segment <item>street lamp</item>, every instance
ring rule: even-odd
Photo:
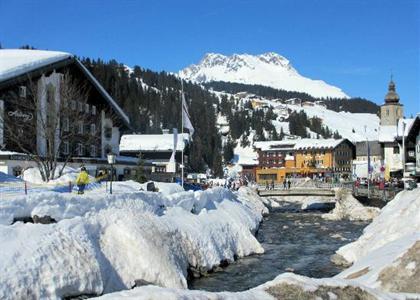
[[[113,164],[115,164],[116,159],[116,155],[112,153],[109,153],[107,156],[108,163],[109,163],[111,168],[111,172],[110,189],[110,194],[112,194],[112,189],[113,173]]]

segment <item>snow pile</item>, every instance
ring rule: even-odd
[[[230,56],[214,53],[210,53],[206,54],[199,64],[190,66],[178,72],[180,77],[189,80],[200,83],[214,81],[219,81],[234,82],[248,84],[257,84],[290,91],[295,91],[304,92],[316,97],[322,97],[349,98],[340,88],[330,85],[321,80],[312,80],[301,75],[297,72],[286,58],[278,54],[271,52],[258,55],[240,54],[234,54]]]
[[[23,171],[22,180],[35,184],[61,185],[66,185],[70,182],[75,183],[76,179],[80,172],[80,169],[76,169],[68,166],[65,167],[61,176],[59,174],[60,169],[61,171],[61,166],[57,166],[54,177],[55,179],[51,180],[47,183],[43,181],[40,173],[39,168],[35,167],[29,168]],[[89,175],[89,183],[95,183],[95,178]]]
[[[141,184],[137,182],[132,180],[122,181],[113,182],[113,193],[126,192],[130,192],[147,191],[147,183]],[[180,184],[175,183],[159,182],[155,181],[154,184],[157,189],[158,189],[159,193],[166,195],[182,192],[184,191]]]
[[[335,208],[329,213],[322,216],[324,219],[333,220],[338,220],[347,219],[353,221],[359,220],[364,221],[370,220],[376,217],[379,213],[380,209],[375,207],[368,207],[364,206],[356,199],[352,196],[351,192],[347,191],[343,189],[337,188],[335,191],[335,197],[336,201]]]
[[[255,194],[245,190],[236,195],[222,188],[214,188],[206,191],[177,193],[165,196],[161,193],[142,192],[113,195],[89,194],[82,197],[68,194],[45,193],[4,203],[0,208],[1,221],[5,224],[8,215],[17,212],[28,214],[50,215],[60,222],[48,225],[15,223],[10,225],[0,225],[0,243],[4,250],[0,259],[0,298],[59,298],[84,294],[98,294],[131,288],[138,282],[147,282],[170,288],[187,288],[187,269],[192,268],[203,273],[225,261],[232,261],[236,258],[264,251],[252,233],[256,231],[262,218],[261,207]]]
[[[268,208],[264,205],[262,198],[258,196],[258,195],[253,189],[245,187],[241,187],[237,192],[238,198],[243,204],[248,206],[249,207],[254,211],[258,212],[262,215],[267,215],[269,212]]]
[[[387,290],[396,291],[415,292],[420,293],[420,288],[418,285],[420,273],[420,187],[412,191],[402,191],[389,203],[382,209],[378,217],[376,217],[370,225],[366,227],[362,236],[356,241],[340,248],[336,253],[349,262],[354,264],[352,267],[339,274],[338,277],[343,278],[352,279],[374,287],[380,287]]]
[[[155,299],[196,299],[207,300],[222,299],[253,300],[294,299],[380,299],[387,300],[406,299],[406,295],[382,292],[356,283],[349,283],[347,280],[326,278],[324,279],[314,279],[290,273],[285,273],[278,276],[273,280],[252,289],[241,292],[212,292],[193,290],[163,288],[149,285],[150,286],[139,287],[129,291],[123,291],[102,296],[96,299],[106,300],[115,299],[134,299],[138,300]]]

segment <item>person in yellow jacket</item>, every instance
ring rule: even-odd
[[[76,180],[76,183],[78,187],[78,194],[84,194],[84,191],[85,187],[89,182],[89,176],[87,172],[85,167],[83,167],[82,166],[81,171]]]

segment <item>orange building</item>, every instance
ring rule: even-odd
[[[347,176],[351,175],[351,167],[352,161],[355,155],[355,147],[349,140],[345,139],[336,140],[332,139],[325,139],[321,140],[315,139],[300,139],[289,141],[279,141],[257,142],[254,145],[258,152],[260,157],[270,157],[268,153],[280,153],[284,150],[285,154],[281,156],[283,162],[277,166],[267,162],[267,159],[260,160],[260,164],[256,171],[256,182],[261,183],[274,181],[278,183],[283,182],[285,177],[294,176],[312,176],[313,174],[325,176],[332,176],[333,174],[343,176]],[[271,156],[272,158],[279,157],[280,154],[276,156]]]

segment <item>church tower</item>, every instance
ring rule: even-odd
[[[399,103],[400,98],[396,92],[395,85],[391,76],[391,80],[388,86],[388,92],[385,97],[385,103],[381,106],[380,123],[382,126],[393,125],[397,125],[399,119],[403,119],[403,105]]]

